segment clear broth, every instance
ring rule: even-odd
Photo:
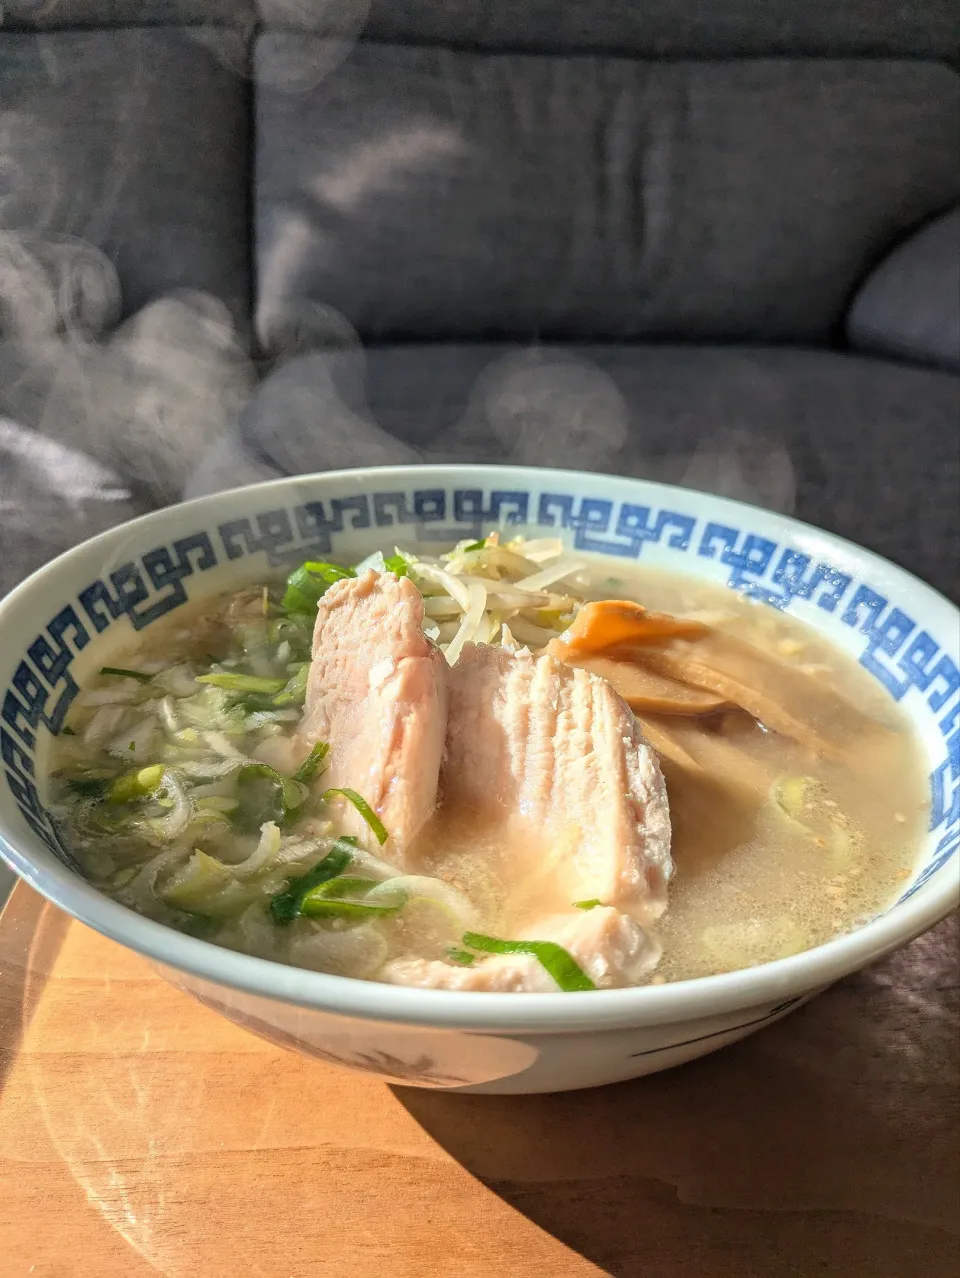
[[[657,984],[753,966],[817,945],[881,913],[911,875],[927,813],[921,751],[905,718],[862,668],[803,623],[719,586],[656,570],[623,568],[618,561],[598,561],[587,598],[633,598],[651,609],[696,617],[808,670],[856,707],[894,729],[892,748],[847,767],[815,756],[812,751],[764,729],[739,710],[700,720],[665,720],[702,771],[664,763],[673,827],[674,874],[667,911],[658,927],[664,953],[652,980]],[[440,877],[469,895],[484,929],[495,932],[521,922],[527,907],[540,909],[543,900],[511,901],[517,885],[504,870],[510,859],[497,854],[484,831],[444,829],[442,819],[426,832],[421,850],[422,872]],[[204,650],[211,640],[210,600],[157,625],[128,655],[145,659]],[[808,778],[801,788],[806,807],[795,820],[771,797],[782,779]],[[393,941],[421,955],[437,947],[404,940],[401,926]],[[113,891],[91,862],[83,866],[100,888]],[[243,939],[212,936],[216,940],[244,949]],[[283,740],[277,742],[277,767],[281,767]]]
[[[893,749],[875,758],[859,758],[855,770],[821,758],[787,738],[762,730],[738,711],[720,717],[713,730],[734,742],[751,785],[739,794],[708,776],[699,783],[681,770],[664,763],[673,828],[672,851],[676,867],[668,909],[659,927],[664,952],[653,982],[682,980],[752,966],[816,946],[875,917],[897,897],[913,870],[928,811],[922,755],[908,720],[864,669],[807,625],[762,603],[747,600],[727,588],[655,570],[638,569],[609,576],[593,594],[599,599],[620,591],[655,610],[696,617],[780,657],[807,668],[855,707],[894,729]],[[750,790],[762,801],[779,778],[804,776],[823,788],[806,829],[770,801],[754,802]],[[686,726],[681,735],[691,754],[703,761],[712,760],[715,742]],[[843,822],[845,838],[833,840],[830,819],[834,813]]]

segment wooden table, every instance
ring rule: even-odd
[[[304,1275],[398,1278],[573,1278],[602,1273],[640,1278],[943,1277],[960,1272],[957,1118],[957,919],[953,919],[879,967],[844,982],[790,1018],[747,1041],[681,1069],[617,1087],[551,1097],[467,1097],[392,1087],[288,1054],[236,1028],[167,985],[147,964],[57,912],[21,883],[0,918],[0,1274],[41,1278],[299,1278]]]

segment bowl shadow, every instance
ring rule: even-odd
[[[957,916],[883,963],[842,982],[779,1024],[706,1058],[658,1075],[590,1091],[526,1096],[474,1096],[396,1087],[393,1092],[415,1120],[480,1182],[536,1225],[615,1278],[749,1278],[780,1274],[913,1278],[917,1274],[957,1272],[960,1250],[957,1203],[960,1168],[957,1114]]]

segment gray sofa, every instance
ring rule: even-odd
[[[960,14],[953,0],[709,0],[260,0],[5,0],[0,32],[0,593],[57,551],[115,521],[188,495],[275,474],[422,457],[550,463],[681,481],[776,506],[864,543],[960,598],[957,527],[960,384]]]

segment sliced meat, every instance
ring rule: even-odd
[[[593,898],[627,912],[642,925],[655,920],[666,907],[667,883],[671,873],[669,812],[665,785],[656,756],[630,709],[605,680],[544,654],[539,655],[468,644],[450,675],[450,710],[441,785],[446,819],[457,808],[469,819],[498,817],[512,830],[509,842],[516,846],[518,825],[545,862],[539,868],[554,884],[559,907]]]
[[[660,957],[660,946],[654,937],[629,916],[611,907],[598,907],[546,918],[522,930],[519,939],[553,941],[565,948],[600,989],[637,985],[652,971]],[[495,992],[555,992],[557,985],[535,957],[522,955],[496,955],[477,960],[472,966],[458,966],[442,962],[418,959],[396,960],[384,968],[379,977],[391,983],[443,989]]]
[[[599,988],[641,983],[659,960],[660,946],[647,929],[666,907],[667,883],[671,873],[670,822],[665,786],[657,759],[628,706],[602,678],[547,656],[468,644],[450,675],[450,705],[445,756],[441,775],[440,854],[430,870],[469,881],[469,866],[443,859],[442,848],[467,831],[477,857],[497,856],[503,898],[498,933],[510,939],[554,941],[567,949]],[[380,975],[392,983],[461,990],[552,992],[558,987],[535,957],[522,955],[479,956],[470,967],[414,958],[393,959]],[[575,903],[601,902],[583,910]]]
[[[306,748],[321,740],[331,744],[326,785],[354,789],[375,809],[391,837],[384,851],[402,866],[408,848],[436,807],[439,773],[447,721],[447,665],[440,651],[423,635],[423,598],[408,579],[370,571],[357,578],[338,582],[320,599],[313,640],[313,657],[299,737]],[[344,823],[370,847],[372,836],[368,827],[351,807],[344,805]]]

